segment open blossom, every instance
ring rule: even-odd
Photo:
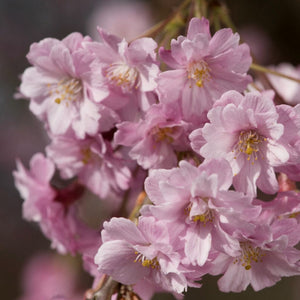
[[[173,235],[163,221],[156,221],[153,217],[144,217],[140,218],[137,226],[128,219],[120,218],[113,218],[108,222],[104,222],[104,229],[102,232],[102,237],[103,243],[95,257],[95,262],[98,266],[99,271],[109,275],[114,279],[126,285],[135,284],[145,280],[165,290],[180,293],[186,290],[188,281],[180,264],[180,252],[174,249],[175,246],[174,239],[176,233],[173,229]]]
[[[79,255],[85,269],[94,279],[92,288],[85,292],[85,299],[138,299],[149,300],[157,292],[170,292],[179,300],[189,287],[200,287],[200,279],[207,274],[219,276],[218,285],[222,292],[241,292],[251,285],[255,291],[271,286],[285,276],[300,275],[300,193],[297,189],[300,172],[300,88],[292,82],[269,75],[267,70],[253,64],[248,45],[240,42],[240,36],[229,28],[218,30],[211,34],[209,20],[205,18],[192,18],[192,14],[203,13],[202,6],[197,8],[196,1],[185,1],[176,13],[148,31],[164,46],[159,49],[156,41],[149,37],[137,38],[129,42],[98,27],[100,42],[73,32],[62,40],[47,38],[31,45],[27,58],[31,66],[22,73],[18,97],[29,98],[30,109],[43,123],[51,141],[45,149],[47,156],[39,152],[33,156],[28,169],[18,160],[14,174],[15,184],[23,200],[23,217],[39,226],[54,248],[61,254]],[[56,272],[41,260],[43,268],[29,274],[24,284],[29,288],[22,299],[59,300],[77,299],[72,282],[63,278],[57,285],[57,293],[52,293],[56,283],[49,275]],[[215,23],[215,29],[226,22],[223,14],[210,13],[211,5],[207,5],[207,14]],[[299,70],[283,63],[277,71],[299,78]],[[175,36],[182,28],[178,22],[189,20],[187,35]],[[263,72],[257,84],[250,84],[253,78],[247,73],[251,65],[252,73]],[[273,200],[261,201],[257,195],[267,196]],[[39,278],[51,287],[36,284]],[[70,286],[66,294],[61,288]]]
[[[224,157],[230,164],[234,173],[233,184],[236,190],[255,195],[257,186],[264,192],[272,194],[277,192],[278,188],[278,183],[275,176],[274,167],[280,166],[287,162],[289,158],[289,154],[285,146],[280,139],[284,133],[284,125],[278,122],[278,114],[272,100],[256,92],[248,93],[244,96],[235,91],[230,91],[225,93],[209,112],[208,117],[210,121],[200,130],[195,130],[190,136],[193,145],[193,140],[198,140],[197,135],[202,134],[206,142],[200,150],[199,154],[206,158],[213,158]]]
[[[24,218],[30,221],[38,222],[43,232],[52,242],[51,246],[56,249],[61,253],[69,252],[73,254],[80,252],[87,248],[92,244],[94,239],[98,236],[97,232],[87,226],[79,219],[76,208],[72,203],[76,201],[82,194],[82,187],[75,185],[62,190],[57,190],[50,185],[50,181],[55,171],[54,165],[52,161],[44,157],[41,153],[37,153],[32,158],[30,164],[30,170],[26,169],[21,162],[17,161],[17,170],[14,174],[16,185],[24,201],[23,208],[23,214]]]
[[[100,134],[94,137],[87,137],[81,141],[72,136],[57,136],[53,138],[52,142],[47,148],[47,154],[54,161],[61,173],[62,178],[67,179],[77,176],[80,182],[88,187],[93,192],[100,197],[103,198],[107,197],[109,193],[113,192],[118,193],[123,190],[128,189],[131,178],[131,174],[130,169],[126,166],[122,156],[113,151],[109,143],[104,140]]]
[[[189,262],[195,265],[201,266],[205,264],[212,249],[231,253],[235,253],[237,245],[237,241],[231,237],[235,230],[249,232],[254,228],[248,222],[257,217],[260,212],[260,207],[251,205],[252,198],[238,192],[228,190],[232,183],[232,172],[230,167],[226,160],[209,160],[200,165],[198,168],[184,161],[179,162],[179,168],[174,168],[170,170],[153,170],[145,182],[145,189],[149,198],[154,204],[144,207],[141,212],[147,215],[152,214],[160,220],[168,220],[172,223],[174,228],[179,228],[180,239],[184,242],[185,254]]]
[[[173,69],[160,74],[158,84],[158,89],[163,103],[170,103],[179,102],[186,121],[198,122],[203,112],[207,112],[212,106],[215,101],[225,92],[232,89],[242,92],[247,86],[251,79],[246,73],[251,63],[251,58],[249,52],[249,47],[245,44],[239,45],[239,36],[237,33],[233,34],[230,28],[218,30],[213,37],[211,37],[208,20],[204,18],[201,19],[193,18],[190,22],[186,37],[180,36],[175,40],[171,40],[171,50],[160,49],[160,55],[165,63]]]
[[[239,245],[240,249],[237,255],[231,256],[227,254],[221,253],[218,256],[212,263],[212,267],[210,272],[213,275],[225,274],[218,280],[219,289],[224,292],[240,292],[246,289],[249,284],[257,291],[273,285],[283,277],[300,275],[300,251],[293,247],[300,241],[299,225],[295,219],[283,219],[275,221],[271,226],[257,226],[256,232],[250,236],[241,236]]]
[[[130,158],[137,160],[137,163],[145,169],[160,168],[170,168],[177,165],[177,152],[190,150],[188,138],[188,131],[189,127],[187,123],[181,120],[181,116],[169,116],[167,112],[164,111],[161,105],[154,105],[146,112],[145,119],[141,119],[138,123],[130,122],[123,122],[117,126],[118,130],[115,135],[114,143],[131,147],[129,154]]]
[[[158,62],[156,60],[156,55],[155,50],[157,46],[155,41],[150,38],[143,38],[135,40],[129,44],[126,40],[107,33],[103,29],[98,29],[103,42],[102,43],[94,42],[88,42],[84,44],[93,54],[95,59],[92,65],[91,82],[93,89],[93,94],[94,100],[116,111],[123,120],[135,119],[137,114],[148,109],[151,104],[155,103],[156,100],[153,93],[156,87],[156,78],[159,72]]]
[[[61,41],[51,38],[47,38],[39,42],[32,45],[27,56],[28,60],[33,66],[26,69],[22,77],[22,82],[20,88],[21,95],[31,99],[30,108],[35,115],[46,123],[48,128],[52,134],[63,134],[72,129],[78,137],[83,138],[85,134],[94,135],[98,131],[100,114],[98,106],[89,97],[89,86],[88,81],[90,69],[90,64],[94,58],[83,47],[83,42],[90,39],[78,33],[73,33]]]

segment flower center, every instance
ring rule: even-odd
[[[106,76],[111,83],[116,86],[121,88],[123,92],[129,92],[133,87],[138,88],[138,84],[137,80],[138,76],[138,71],[134,68],[129,67],[126,63],[122,62],[120,63],[116,63],[112,64],[107,68],[106,72]]]
[[[209,199],[207,198],[202,198],[200,199],[206,203],[206,209],[204,213],[200,214],[193,214],[192,216],[191,212],[193,204],[191,202],[186,208],[186,213],[189,217],[189,219],[195,223],[200,223],[205,226],[208,223],[212,223],[214,220],[214,211],[208,207],[207,203]]]
[[[63,101],[64,101],[66,106],[68,107],[71,102],[74,102],[78,100],[82,97],[82,84],[80,80],[73,78],[64,78],[57,83],[55,84],[48,84],[49,91],[50,95],[55,95],[55,103],[59,104]]]
[[[256,131],[252,130],[248,130],[250,131],[241,131],[239,136],[239,140],[232,151],[236,153],[236,155],[234,158],[235,160],[240,153],[244,153],[248,156],[247,159],[249,162],[251,159],[251,163],[254,164],[254,163],[258,158],[257,152],[258,153],[259,152],[259,148],[261,143],[267,140],[267,139],[259,135]]]
[[[203,84],[211,79],[211,75],[210,74],[211,70],[206,62],[202,60],[198,61],[200,62],[196,62],[190,65],[190,66],[188,69],[188,79],[193,79],[198,87],[203,87]]]
[[[159,128],[158,126],[154,126],[156,127],[152,128],[151,133],[155,141],[156,142],[160,142],[165,141],[170,144],[174,142],[174,140],[172,136],[170,136],[174,133],[175,129],[175,128],[166,127],[164,128]]]
[[[233,264],[240,263],[246,270],[250,270],[252,266],[252,263],[256,263],[264,261],[262,259],[265,254],[259,247],[254,247],[247,242],[242,242],[240,243],[242,254],[241,252],[241,256],[234,260]]]
[[[96,163],[101,162],[101,158],[98,154],[94,152],[88,147],[80,149],[80,152],[82,156],[81,157],[81,162],[85,165],[89,164],[90,163]]]
[[[144,256],[144,255],[136,251],[135,250],[135,254],[137,254],[137,256],[134,262],[139,262],[145,267],[151,267],[153,269],[159,269],[160,267],[159,263],[156,257],[152,259],[149,259]]]
[[[199,222],[198,221],[204,225],[205,227],[206,223],[212,223],[214,218],[213,215],[213,211],[209,209],[207,209],[206,212],[200,215],[196,215],[192,216],[192,220],[195,222]]]
[[[92,153],[90,149],[88,148],[83,148],[82,150],[81,148],[82,159],[81,159],[84,164],[88,164],[91,161],[92,157]]]

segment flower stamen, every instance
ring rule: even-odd
[[[68,107],[71,102],[75,102],[76,101],[82,97],[82,85],[81,81],[75,78],[63,78],[65,79],[61,79],[58,83],[54,84],[47,84],[49,90],[49,94],[51,95],[55,95],[54,103],[60,104],[64,101],[66,106]]]
[[[190,65],[190,66],[188,69],[188,79],[193,79],[198,87],[203,87],[204,83],[205,82],[209,81],[211,79],[211,75],[210,74],[211,70],[206,62],[202,60],[198,61],[200,62],[196,62]]]
[[[204,226],[206,226],[207,223],[213,223],[214,219],[214,211],[207,206],[205,212],[202,214],[195,215],[191,215],[192,203],[191,203],[185,208],[185,212],[189,217],[189,219],[195,223],[200,223]],[[207,203],[209,199],[210,198],[205,197],[200,199]]]
[[[106,71],[106,75],[105,75],[112,84],[116,86],[121,88],[123,92],[128,92],[134,88],[138,88],[139,84],[137,81],[138,77],[138,72],[136,69],[129,66],[125,63],[121,62],[122,63],[116,63],[112,64],[108,67]]]
[[[137,254],[137,256],[134,262],[139,262],[145,267],[151,267],[153,269],[159,269],[160,267],[159,263],[156,257],[152,259],[149,259],[144,256],[144,255],[136,251],[135,250],[135,254]]]
[[[154,126],[156,127],[152,128],[151,133],[155,141],[156,142],[160,142],[165,141],[170,144],[174,142],[174,138],[171,135],[174,133],[175,129],[175,128],[166,127],[164,128],[159,128],[158,126]]]
[[[239,154],[242,153],[246,154],[248,156],[247,159],[248,161],[252,160],[251,161],[252,166],[257,159],[258,161],[258,157],[257,153],[259,152],[261,143],[267,140],[267,139],[259,135],[256,131],[252,130],[248,130],[250,131],[241,131],[239,135],[239,140],[232,151],[232,152],[236,152],[236,156],[233,158],[236,159]]]
[[[258,247],[254,247],[247,242],[241,242],[240,244],[242,252],[241,256],[234,260],[233,264],[240,263],[245,269],[246,270],[250,270],[252,267],[252,263],[256,262],[255,263],[261,262],[264,260],[262,259],[265,255],[265,253]]]

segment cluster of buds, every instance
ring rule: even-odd
[[[252,62],[249,45],[240,43],[240,37],[229,28],[221,29],[211,34],[209,21],[204,17],[190,19],[186,35],[181,35],[171,40],[170,47],[158,47],[156,41],[148,36],[128,42],[99,28],[101,41],[97,42],[74,32],[62,40],[47,38],[31,46],[27,57],[32,66],[25,70],[21,78],[20,94],[30,100],[30,111],[42,121],[51,141],[44,154],[38,153],[33,156],[28,170],[19,160],[14,175],[16,185],[23,199],[23,215],[26,220],[36,222],[57,252],[81,255],[85,270],[95,278],[94,287],[85,294],[88,299],[150,299],[155,292],[168,291],[178,297],[190,287],[201,287],[201,279],[205,274],[222,275],[218,282],[219,289],[224,292],[241,292],[251,285],[255,291],[274,285],[281,277],[300,275],[300,252],[296,247],[300,240],[300,195],[294,182],[300,181],[300,103],[300,97],[289,104],[278,103],[278,89],[285,88],[276,84],[276,78],[265,76],[269,87],[260,82],[254,83],[248,72]],[[53,178],[56,169],[64,185],[58,186]],[[272,200],[267,202],[259,196],[265,194],[272,195]],[[280,99],[286,99],[283,91]]]

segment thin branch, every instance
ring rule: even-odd
[[[300,83],[300,79],[284,74],[267,68],[257,64],[252,63],[250,67],[251,69],[259,72],[272,74],[277,76],[281,77],[294,81],[298,83]]]
[[[162,21],[161,21],[146,31],[141,35],[135,38],[134,40],[137,39],[145,37],[154,37],[160,33],[177,15],[177,14],[185,8],[191,1],[192,0],[185,0],[169,17]]]

